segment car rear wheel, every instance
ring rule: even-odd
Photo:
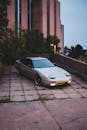
[[[38,75],[36,75],[34,79],[34,83],[37,85],[41,85],[41,77]]]

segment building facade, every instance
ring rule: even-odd
[[[64,34],[61,24],[60,13],[60,2],[57,0],[10,0],[10,5],[8,7],[7,12],[7,16],[9,20],[9,22],[8,27],[13,29],[17,32],[15,33],[20,33],[21,29],[30,30],[31,31],[37,30],[43,33],[43,34],[45,38],[50,35],[55,36],[57,36],[60,40],[59,47],[61,48],[61,52],[63,52]]]

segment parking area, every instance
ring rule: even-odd
[[[22,101],[20,102],[29,101],[39,101],[50,100],[64,99],[81,98],[87,98],[87,82],[83,81],[79,78],[75,77],[77,76],[72,75],[72,81],[70,85],[62,86],[53,87],[37,86],[30,80],[23,76],[17,74],[17,70],[13,67],[15,66],[11,66],[10,68],[7,67],[3,76],[0,82],[0,102],[17,102]]]
[[[60,87],[58,86],[54,88],[49,88],[41,86],[37,86],[24,76],[18,75],[16,70],[13,66],[9,68],[7,66],[4,74],[0,82],[0,130],[87,130],[87,86],[86,82],[81,80],[82,79],[75,77],[77,76],[72,75],[72,82],[70,85],[66,86],[62,86]]]

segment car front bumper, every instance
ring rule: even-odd
[[[54,86],[66,84],[70,84],[72,79],[71,76],[67,78],[66,78],[63,80],[47,80],[43,81],[43,84],[46,86]]]

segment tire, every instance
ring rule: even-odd
[[[38,75],[36,75],[34,79],[34,80],[35,85],[39,85],[37,86],[41,85],[41,77]]]

